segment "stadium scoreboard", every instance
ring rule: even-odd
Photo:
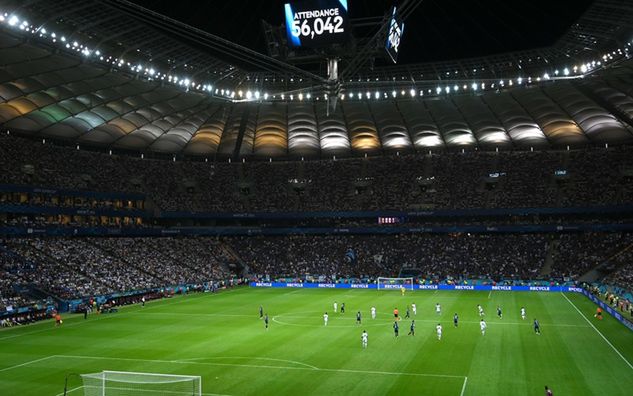
[[[398,53],[401,42],[401,40],[404,30],[404,22],[402,22],[398,16],[397,9],[396,7],[393,7],[391,16],[390,21],[388,27],[388,31],[385,49],[387,53],[393,62],[393,63],[397,63]]]
[[[348,0],[308,0],[300,2],[286,3],[284,7],[287,39],[289,46],[315,48],[328,46],[347,42],[350,37],[350,25],[348,15]]]

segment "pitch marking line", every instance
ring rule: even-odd
[[[284,362],[298,365],[303,366],[310,368],[314,370],[319,370],[319,368],[308,364],[292,360],[280,359],[260,357],[246,357],[234,356],[232,357],[229,356],[225,357],[216,357],[200,358],[180,359],[180,361],[187,362],[193,362],[202,360],[221,359],[245,359],[262,360],[269,361]]]
[[[78,390],[83,389],[84,386],[80,386],[73,388],[66,391],[66,392],[62,392],[54,396],[62,396],[66,393],[66,394],[70,394]]]
[[[564,293],[561,293],[563,296],[587,322],[602,338],[620,357],[633,371],[633,366],[615,347],[594,325],[577,307]]]
[[[461,396],[463,396],[465,392],[466,387],[468,379],[468,377],[464,377],[464,380],[460,395]]]
[[[342,373],[369,374],[402,376],[423,377],[449,378],[462,379],[466,376],[459,375],[420,373],[398,372],[367,370],[349,369],[316,368],[318,369],[306,367],[278,366],[244,364],[224,363],[198,362],[179,360],[162,360],[148,359],[128,358],[106,357],[82,355],[54,355],[58,358],[97,360],[132,361],[140,362],[159,363],[188,364],[215,366],[238,367],[272,369],[315,371]]]
[[[116,390],[130,391],[139,392],[151,392],[153,393],[158,392],[153,390],[133,389],[127,388],[111,387],[107,389]],[[100,389],[93,386],[78,386],[67,391],[66,393],[67,395],[84,388],[93,388]],[[230,395],[212,393],[201,393],[201,395],[206,396],[232,396]],[[183,392],[161,390],[160,393],[163,394],[167,393],[172,394],[182,395]],[[62,392],[54,396],[63,396],[65,392]]]
[[[52,355],[50,356],[49,356],[33,360],[16,365],[0,369],[0,372],[3,372],[11,370],[17,368],[25,366],[53,358],[54,358],[58,355]]]
[[[332,327],[341,328],[358,328],[363,326],[368,327],[386,326],[394,321],[391,319],[372,319],[365,321],[363,325],[336,325],[328,324],[327,326],[317,324],[297,323],[290,323],[281,321],[276,318],[314,319],[318,317],[306,316],[295,316],[277,315],[272,318],[273,322],[283,325],[302,327],[319,327],[328,328]],[[495,321],[486,322],[491,326],[501,325],[531,326],[531,323],[521,322],[506,322],[495,320]],[[568,324],[550,323],[545,326],[552,327],[588,328],[590,326],[574,324]],[[437,320],[433,319],[419,319],[412,317],[417,323],[437,323]],[[474,324],[479,324],[479,321],[470,321],[460,320],[459,323]],[[440,320],[440,322],[447,322],[446,318],[445,320]]]
[[[319,313],[315,316],[286,314],[280,314],[272,317],[272,321],[284,325],[304,327],[326,327],[322,325],[323,321],[320,311],[312,311]],[[188,313],[166,312],[141,312],[141,314],[154,315],[184,316],[203,317],[235,317],[258,318],[257,314],[236,314],[214,313]],[[385,325],[393,322],[393,319],[380,318],[374,319],[366,319],[363,320],[363,326],[372,327]],[[295,319],[313,319],[321,324],[292,323],[282,322],[276,318]],[[549,327],[556,327],[589,328],[590,326],[576,324],[554,323],[542,323]],[[494,321],[487,324],[530,326],[533,324],[527,322],[512,322]],[[417,322],[430,323],[437,323],[437,319],[419,319],[418,316],[411,316],[411,319]],[[351,316],[344,318],[341,316],[334,316],[335,320],[344,320],[355,321],[355,316]],[[358,325],[332,325],[330,321],[327,327],[361,327]],[[460,323],[479,324],[479,321],[470,321],[460,320]],[[380,312],[376,315],[387,316],[391,316],[391,314]],[[370,323],[377,322],[374,324]]]

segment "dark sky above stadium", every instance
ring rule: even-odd
[[[540,47],[550,45],[570,27],[591,4],[590,0],[467,0],[423,0],[412,15],[405,21],[405,30],[399,60],[400,64],[453,59]],[[284,0],[181,0],[177,2],[162,0],[132,0],[137,4],[266,54],[265,42],[261,24],[262,18],[274,25],[282,25]],[[351,18],[382,16],[397,2],[370,0],[349,0]]]

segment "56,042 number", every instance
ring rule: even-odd
[[[307,37],[314,38],[315,34],[318,36],[322,35],[326,31],[331,34],[334,33],[344,33],[343,22],[343,18],[340,16],[335,16],[334,18],[328,17],[324,20],[321,18],[313,18],[312,26],[305,18],[302,23],[300,20],[294,20],[291,29],[291,34],[296,37],[302,36]]]

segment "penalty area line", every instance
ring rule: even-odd
[[[315,369],[311,367],[295,366],[280,366],[260,365],[246,364],[226,363],[204,362],[198,362],[187,360],[163,360],[149,359],[129,358],[107,357],[83,355],[56,355],[56,357],[61,358],[75,359],[98,360],[131,361],[157,363],[166,363],[186,365],[199,365],[214,366],[237,367],[264,369],[289,370],[294,370],[318,372],[348,373],[363,374],[389,375],[400,376],[427,377],[446,378],[463,379],[464,375],[437,374],[429,373],[394,372],[386,371],[350,369],[344,369],[322,368]]]
[[[565,294],[561,292],[563,296],[574,308],[583,318],[601,337],[619,356],[633,371],[633,366],[620,352],[594,325],[578,308]]]
[[[58,355],[50,355],[52,356],[48,356],[41,358],[29,361],[23,363],[8,367],[0,369],[0,372],[3,372],[11,370],[17,368],[25,366],[39,362],[53,358],[54,358]]]
[[[463,385],[461,391],[460,396],[463,396],[465,394],[466,384],[467,386],[468,377],[466,376],[465,375]]]

